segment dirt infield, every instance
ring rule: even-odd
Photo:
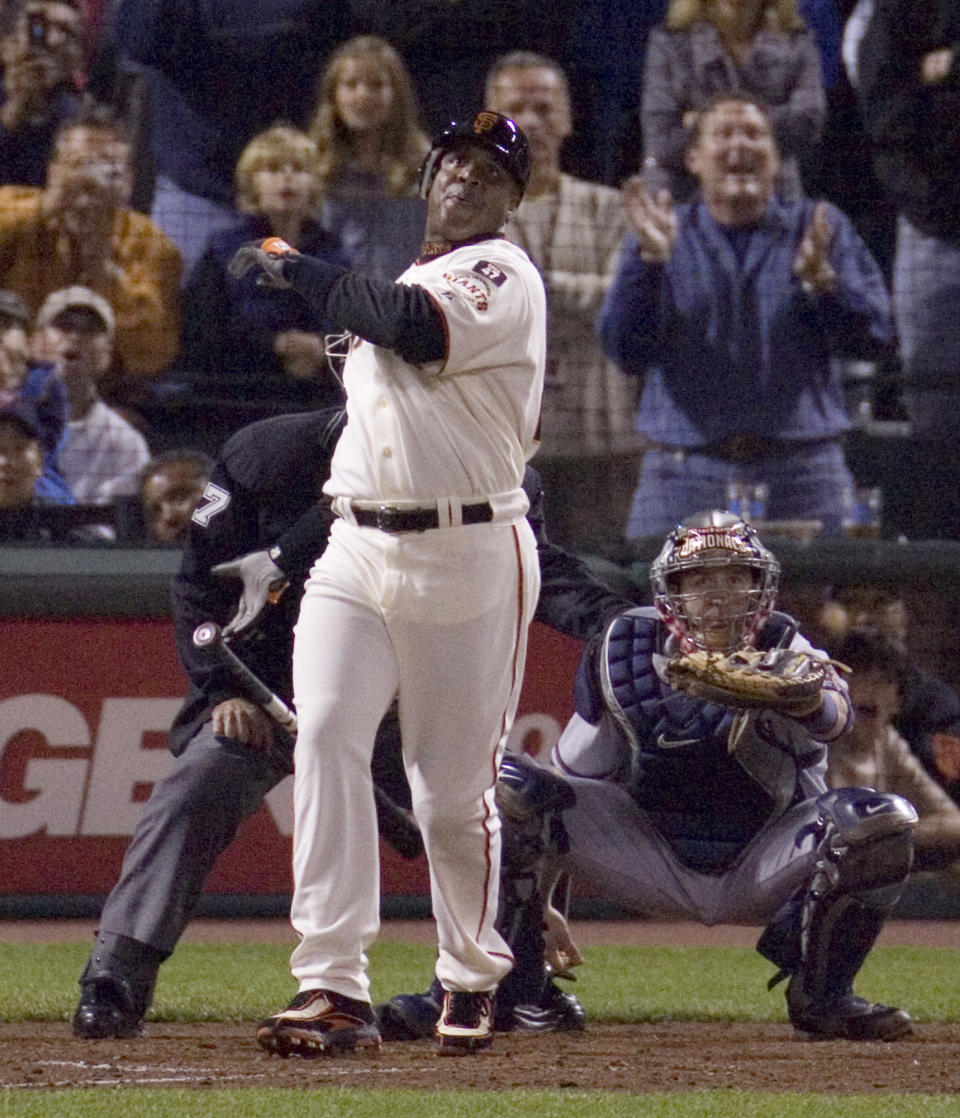
[[[438,1058],[430,1041],[386,1044],[379,1053],[307,1060],[270,1057],[255,1045],[253,1025],[148,1025],[144,1038],[126,1041],[79,1041],[70,1036],[67,1024],[0,1025],[0,1088],[43,1088],[89,1086],[270,1087],[314,1088],[335,1086],[437,1089],[603,1089],[636,1092],[729,1088],[753,1090],[870,1093],[960,1092],[959,1025],[919,1025],[913,1038],[888,1045],[841,1042],[809,1043],[794,1039],[789,1026],[728,1023],[666,1022],[640,1025],[590,1025],[584,1033],[498,1036],[493,1051],[467,1058]]]
[[[642,1092],[724,1088],[841,1093],[916,1092],[960,1092],[960,1024],[917,1026],[912,1037],[894,1044],[810,1043],[795,1039],[787,1024],[667,1022],[638,1025],[590,1024],[584,1033],[498,1036],[493,1052],[462,1059],[438,1059],[430,1042],[384,1045],[380,1053],[311,1060],[270,1058],[256,1046],[253,1025],[190,1025],[148,1024],[143,1037],[132,1041],[78,1041],[64,1024],[0,1025],[0,1087],[40,1089],[73,1086],[261,1086],[311,1088],[334,1086],[448,1089],[571,1088]],[[603,922],[573,926],[580,944],[612,943],[720,945],[754,944],[757,929],[676,924]],[[196,922],[188,929],[187,941],[293,941],[285,921]],[[960,947],[960,926],[952,923],[894,921],[886,926],[881,942]],[[0,923],[0,941],[17,942],[83,939],[94,930],[89,922],[27,924],[19,922]],[[432,925],[420,921],[385,923],[382,938],[405,940],[432,937]]]

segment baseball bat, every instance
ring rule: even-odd
[[[278,724],[292,735],[297,734],[297,721],[295,712],[260,679],[231,649],[224,638],[221,627],[214,622],[208,621],[197,627],[193,634],[193,646],[212,654],[229,669],[250,700],[263,708]]]

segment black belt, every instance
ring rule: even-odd
[[[405,509],[384,505],[374,508],[363,508],[351,503],[351,509],[357,525],[367,527],[373,527],[388,533],[419,532],[441,527],[439,512],[436,507]],[[492,522],[494,514],[491,505],[487,502],[464,504],[461,509],[462,524],[467,525]],[[444,527],[452,526],[444,522]]]
[[[762,462],[772,457],[781,457],[802,448],[808,450],[818,445],[839,441],[834,437],[805,440],[789,440],[748,435],[733,435],[723,441],[699,446],[682,447],[663,444],[652,444],[649,449],[686,456],[699,455],[738,465],[750,465]]]

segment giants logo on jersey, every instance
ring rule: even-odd
[[[487,311],[489,304],[490,289],[485,281],[474,276],[461,273],[445,272],[442,276],[446,281],[468,297],[477,307],[481,311]]]

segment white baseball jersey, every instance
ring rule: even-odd
[[[413,367],[392,351],[357,339],[344,367],[348,422],[332,459],[331,477],[323,489],[328,495],[416,504],[447,496],[469,502],[520,491],[525,462],[535,452],[545,365],[546,307],[542,279],[524,251],[504,238],[496,236],[412,264],[396,282],[425,287],[444,317],[448,342],[447,361]]]

